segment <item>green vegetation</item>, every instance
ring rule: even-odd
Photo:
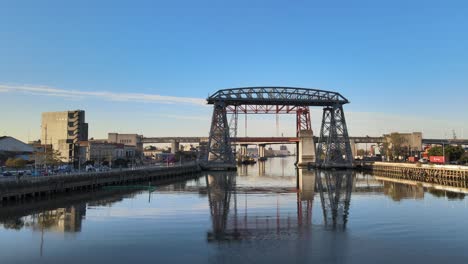
[[[468,164],[468,152],[465,152],[460,158],[459,160],[460,164]]]
[[[357,149],[357,155],[359,156],[363,156],[367,154],[364,152],[367,152],[363,149],[359,149],[358,151]]]
[[[406,156],[409,152],[408,143],[404,137],[398,133],[393,133],[387,138],[387,142],[383,143],[381,148],[380,151],[391,160],[394,160],[401,156]]]
[[[466,156],[465,154],[465,150],[460,146],[455,146],[447,145],[449,146],[445,146],[445,156],[451,161],[461,161],[462,157]],[[443,156],[444,154],[444,148],[441,146],[431,148],[428,152],[428,156]],[[465,158],[468,159],[468,157]]]
[[[26,167],[27,163],[27,161],[21,158],[8,158],[5,164],[7,167],[12,168],[18,169]]]

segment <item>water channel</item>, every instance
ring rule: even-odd
[[[139,190],[120,188],[105,189],[90,193],[76,193],[48,200],[31,201],[23,204],[0,207],[0,263],[7,263],[274,263],[439,263],[449,260],[455,263],[468,263],[468,204],[465,189],[403,181],[356,172],[297,171],[294,167],[294,158],[271,158],[264,163],[240,167],[237,172],[202,173],[199,177],[146,190]]]

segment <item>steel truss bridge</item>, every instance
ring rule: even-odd
[[[231,137],[231,142],[236,144],[251,143],[281,144],[295,143],[299,142],[299,137],[234,137],[236,138]],[[143,144],[173,143],[175,142],[182,143],[193,143],[208,142],[209,137],[145,137],[141,140]],[[428,139],[422,138],[422,144],[437,145],[457,145],[468,146],[468,139]],[[368,143],[382,144],[386,142],[385,137],[349,137],[350,141],[357,144]],[[314,142],[319,142],[320,138],[318,137],[314,137]]]
[[[143,144],[152,144],[167,143],[167,144],[175,142],[184,143],[193,143],[208,142],[209,137],[145,137],[141,140]],[[275,143],[282,142],[290,142],[290,143],[299,141],[299,137],[231,137],[231,142],[239,143],[250,142],[254,143],[259,142]],[[386,138],[382,137],[349,137],[350,140],[356,143],[384,143]],[[442,140],[428,139],[423,139],[423,143],[427,141],[433,141],[442,142]],[[314,137],[314,141],[317,142],[319,141],[319,137]],[[465,140],[466,144],[462,145],[468,145],[468,140]]]
[[[219,90],[207,99],[208,104],[214,105],[210,132],[208,140],[207,152],[203,157],[206,169],[235,169],[235,161],[231,139],[237,137],[238,114],[295,114],[297,137],[303,130],[312,132],[309,107],[314,106],[323,107],[323,116],[318,146],[315,158],[315,165],[319,167],[336,168],[348,168],[352,167],[353,160],[343,106],[349,102],[346,98],[336,92],[305,88],[285,87],[245,87]],[[228,122],[228,113],[231,117]]]

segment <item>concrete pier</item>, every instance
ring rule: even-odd
[[[131,170],[116,171],[70,175],[35,177],[30,177],[24,178],[19,181],[6,181],[0,182],[0,201],[16,200],[20,200],[31,197],[42,196],[57,193],[68,192],[76,190],[94,189],[106,186],[132,183],[136,182],[156,180],[163,180],[172,178],[181,175],[201,172],[199,164],[194,164],[171,167],[155,167]]]
[[[247,148],[248,150],[248,145],[244,144],[242,144],[240,148],[240,156],[242,157],[247,156],[248,153]]]
[[[315,144],[312,130],[302,130],[299,134],[299,141],[297,154],[298,156],[298,162],[297,166],[302,167],[306,167],[312,165],[314,165],[316,161],[316,148]]]
[[[265,158],[265,149],[266,145],[265,144],[262,144],[258,145],[258,154],[259,158]]]

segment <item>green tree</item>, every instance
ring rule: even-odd
[[[443,148],[440,146],[435,146],[437,147],[432,147],[432,148],[428,150],[428,155],[429,157],[434,156],[443,156]]]
[[[428,155],[431,156],[443,156],[445,151],[445,156],[451,161],[455,161],[460,160],[465,153],[465,150],[460,146],[455,146],[449,145],[444,147],[440,146],[437,146],[432,148],[428,151]]]
[[[5,165],[8,167],[18,169],[23,168],[27,165],[27,161],[21,158],[10,158],[6,161]]]
[[[381,153],[383,153],[387,156],[392,160],[397,158],[400,156],[406,156],[409,152],[408,143],[404,136],[398,133],[391,133],[390,135],[386,137],[386,142],[382,145],[381,149]]]
[[[453,161],[457,161],[462,157],[465,152],[465,150],[460,146],[447,146],[446,150],[446,154],[447,156],[448,154],[449,160]]]
[[[468,152],[465,152],[460,158],[459,160],[460,164],[468,164]]]

